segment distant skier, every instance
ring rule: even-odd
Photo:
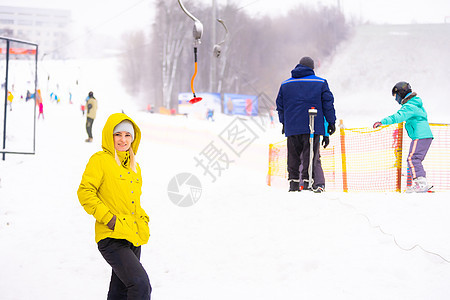
[[[13,94],[9,91],[7,93],[7,98],[10,109],[11,112],[12,110],[12,103],[14,98]]]
[[[402,81],[396,84],[392,90],[392,94],[397,102],[401,105],[401,108],[394,114],[374,123],[373,128],[385,125],[400,123],[406,121],[405,126],[408,136],[412,139],[408,156],[407,163],[413,178],[413,185],[405,191],[409,193],[416,192],[427,192],[430,188],[427,182],[426,173],[423,167],[422,163],[428,151],[433,139],[433,135],[429,125],[426,112],[423,106],[423,102],[417,95],[417,93],[413,92],[409,83]]]
[[[30,94],[32,93],[28,90],[27,89],[25,101],[27,102],[32,99],[34,98],[34,94]]]
[[[44,114],[43,107],[43,103],[41,100],[38,105],[39,107],[39,111],[38,118],[39,120],[41,115],[43,120],[44,120]]]
[[[85,142],[92,142],[93,140],[92,129],[93,123],[96,117],[97,107],[97,101],[95,97],[94,96],[92,91],[91,90],[88,94],[87,103],[86,102],[87,107],[86,130],[88,135],[88,139],[85,140]]]
[[[214,109],[208,108],[206,116],[206,120],[212,120],[210,121],[214,122],[214,117],[213,119],[214,113]]]
[[[270,128],[274,128],[275,127],[274,120],[274,108],[271,108],[269,111],[270,124]]]
[[[314,182],[312,187],[314,191],[319,193],[324,191],[325,187],[325,179],[322,168],[320,158],[320,136],[325,134],[326,130],[331,136],[335,131],[335,123],[336,119],[334,105],[334,98],[325,79],[315,76],[313,59],[309,57],[303,57],[294,69],[291,71],[292,77],[282,83],[276,101],[277,109],[280,121],[283,125],[282,133],[286,135],[287,139],[287,150],[288,178],[290,186],[289,191],[300,191],[300,165],[302,165],[302,178],[309,178],[308,170],[309,166],[310,144],[309,114],[308,111],[311,107],[315,107],[317,111],[316,121],[314,126],[315,130],[313,145],[314,154],[312,175]],[[329,124],[326,129],[324,123],[325,119]],[[305,181],[303,185],[308,184]]]

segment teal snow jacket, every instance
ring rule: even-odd
[[[418,139],[433,138],[433,136],[428,122],[427,115],[422,102],[421,98],[417,97],[417,93],[410,93],[403,99],[401,103],[402,107],[394,114],[385,118],[380,121],[383,125],[387,125],[404,122],[405,120],[405,128],[407,132],[409,137],[413,140]]]

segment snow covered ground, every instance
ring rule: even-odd
[[[450,242],[449,193],[419,194],[377,193],[287,193],[285,189],[266,186],[268,143],[282,139],[279,126],[261,131],[252,126],[258,137],[238,156],[226,149],[220,137],[235,119],[219,116],[214,123],[180,117],[163,116],[139,111],[132,105],[114,75],[114,63],[107,61],[84,62],[78,96],[71,105],[63,99],[60,104],[45,102],[45,120],[38,120],[36,156],[9,155],[0,163],[0,300],[49,299],[105,299],[111,270],[97,250],[94,240],[94,219],[85,212],[78,201],[76,192],[89,157],[101,148],[100,141],[101,131],[108,115],[123,109],[139,124],[143,135],[137,158],[143,171],[143,186],[142,205],[150,216],[151,241],[142,248],[142,262],[148,273],[153,287],[152,300],[284,299],[393,299],[448,299],[450,294]],[[202,183],[201,198],[191,207],[179,207],[172,203],[168,194],[168,184],[175,175],[184,172],[195,174]],[[220,147],[233,161],[214,182],[194,161],[212,143]],[[92,88],[100,104],[98,116],[94,124],[94,143],[86,144],[85,122],[78,105]],[[14,105],[14,114],[31,104],[18,101]],[[13,138],[16,133],[11,129],[9,133]],[[50,61],[46,66],[49,71],[52,67]]]
[[[312,194],[307,192],[287,193],[284,189],[270,188],[265,183],[267,168],[267,135],[258,139],[213,183],[195,164],[194,159],[230,120],[225,119],[214,123],[129,111],[144,132],[138,156],[143,172],[144,185],[142,204],[151,217],[151,236],[149,244],[143,247],[142,262],[148,272],[154,289],[153,299],[443,299],[450,295],[450,263],[435,254],[450,260],[450,242],[447,231],[450,227],[448,193],[413,195],[391,193],[355,194],[334,193]],[[84,120],[77,106],[62,103],[46,105],[46,120],[38,122],[37,154],[33,156],[8,156],[0,164],[0,298],[5,300],[20,299],[104,299],[108,288],[110,269],[96,248],[94,240],[94,219],[85,213],[78,201],[76,191],[86,163],[91,154],[100,149],[100,132],[104,122],[104,115],[94,125],[94,144],[85,143]],[[166,193],[171,177],[182,172],[196,173],[203,184],[201,199],[191,207],[183,208],[173,204]],[[417,244],[437,254],[426,253],[418,247],[410,251],[401,250],[394,241],[394,237],[401,247],[410,248]],[[278,135],[278,129],[269,130],[268,135]],[[383,234],[377,227],[394,236]],[[100,100],[100,111],[105,103]]]

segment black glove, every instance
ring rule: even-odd
[[[284,124],[282,124],[282,134],[285,134]]]
[[[336,128],[335,123],[330,123],[329,122],[327,131],[329,135],[331,135],[335,132]]]
[[[323,136],[322,144],[323,148],[326,148],[329,144],[330,140],[329,142],[329,136]]]

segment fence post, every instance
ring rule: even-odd
[[[401,179],[402,165],[402,158],[403,138],[403,122],[399,123],[398,124],[397,135],[396,139],[397,139],[396,155],[397,176],[397,183],[396,190],[397,192],[401,192],[401,185],[402,177]]]
[[[272,163],[273,155],[273,144],[269,144],[269,164],[267,180],[267,183],[270,187],[271,185],[271,181],[272,169],[273,161]]]
[[[343,188],[343,192],[348,192],[347,172],[346,165],[346,159],[345,140],[345,130],[344,128],[340,128],[340,138],[341,150],[342,170]]]

